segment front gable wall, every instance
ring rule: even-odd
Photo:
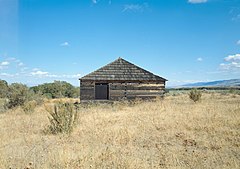
[[[109,87],[108,96],[109,100],[115,100],[113,101],[126,99],[129,100],[138,98],[145,99],[150,99],[162,96],[165,90],[165,83],[163,82],[159,83],[161,82],[152,83],[154,82],[148,83],[137,83],[135,82],[131,83],[127,82],[129,83],[110,82],[109,84],[108,82]],[[95,95],[95,84],[100,82],[88,82],[85,81],[81,82],[80,91],[80,100],[96,100]]]
[[[104,97],[110,100],[135,99],[138,98],[147,99],[162,96],[165,90],[165,81],[167,80],[139,67],[121,58],[119,58],[113,62],[85,76],[80,79],[80,100],[96,100],[96,93],[95,85],[100,83],[107,84],[108,88],[101,88],[105,91],[97,91],[97,93],[106,92],[107,97]],[[99,88],[96,89],[99,90]]]

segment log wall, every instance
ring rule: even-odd
[[[158,97],[163,95],[165,87],[165,84],[163,83],[158,84],[148,83],[140,83],[142,84],[136,83],[110,83],[109,85],[109,89],[110,97],[109,95],[110,100],[114,100],[131,99],[141,98],[142,99],[149,99]]]
[[[80,100],[95,100],[95,83],[93,82],[81,82],[80,87]]]
[[[110,81],[109,86],[109,100],[120,100],[127,99],[127,100],[139,98],[144,99],[150,99],[155,98],[161,96],[163,96],[165,88],[165,83],[163,82],[159,83],[152,83],[154,82],[148,83],[120,83],[116,82],[112,83]],[[80,100],[95,100],[95,82],[81,82],[80,89]]]

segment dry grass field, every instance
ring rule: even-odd
[[[138,101],[133,104],[119,103],[88,106],[79,110],[79,120],[78,124],[70,136],[62,134],[56,135],[44,134],[43,130],[49,123],[48,117],[49,113],[43,108],[45,106],[37,107],[34,113],[30,114],[23,113],[21,109],[18,109],[0,114],[0,169],[21,169],[25,168],[32,169],[62,169],[95,168],[128,168],[132,169],[151,168],[240,168],[240,95],[222,95],[221,94],[204,94],[200,102],[194,103],[190,100],[187,95],[172,96],[168,96],[163,100],[158,100],[155,102],[144,102]]]

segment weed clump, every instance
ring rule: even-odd
[[[0,113],[2,113],[8,110],[8,100],[6,99],[1,99],[0,97]]]
[[[30,101],[23,104],[22,107],[23,111],[28,114],[33,113],[37,105],[37,103],[34,99],[33,101]]]
[[[50,124],[48,127],[48,133],[55,134],[61,133],[70,134],[73,130],[73,129],[77,122],[78,118],[78,111],[77,107],[73,104],[69,103],[56,103],[54,106],[53,110],[48,110],[50,114],[49,118]]]
[[[200,91],[196,89],[192,89],[189,94],[189,98],[195,102],[199,101],[200,100],[202,95],[201,91]]]
[[[27,86],[22,84],[14,83],[9,86],[8,98],[9,100],[8,104],[8,108],[10,108],[10,109],[18,106],[22,106],[23,104],[29,100],[29,91]]]

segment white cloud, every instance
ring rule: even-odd
[[[240,63],[238,62],[232,62],[230,63],[224,63],[220,64],[220,68],[226,70],[231,70],[229,71],[233,70],[240,69]]]
[[[196,61],[199,61],[200,62],[204,60],[200,57],[196,59],[198,60]]]
[[[221,63],[220,66],[225,66],[225,63]]]
[[[49,78],[55,78],[60,79],[65,78],[69,79],[80,78],[81,74],[71,74],[73,75],[69,74],[64,74],[60,75],[52,74],[46,71],[42,71],[38,69],[34,68],[36,69],[34,69],[35,71],[30,72],[30,76],[42,77]]]
[[[238,14],[232,17],[232,21],[239,21],[240,19],[240,14]]]
[[[50,73],[42,71],[39,70],[37,71],[29,73],[34,76],[41,76],[48,75]]]
[[[11,64],[7,61],[2,61],[4,62],[0,62],[0,70],[3,69],[9,68],[8,67],[9,64]]]
[[[240,45],[240,40],[238,40],[237,43],[237,45]]]
[[[4,62],[0,62],[1,67],[2,66],[6,66],[10,64],[8,61],[2,61]]]
[[[24,65],[21,61],[20,63],[19,61],[18,66],[23,66]]]
[[[3,76],[9,76],[9,74],[7,73],[1,73],[0,75]]]
[[[240,54],[236,54],[234,55],[230,55],[224,58],[224,59],[226,63],[221,63],[220,66],[221,69],[230,71],[234,70],[234,71],[238,70],[236,71],[240,71]]]
[[[230,55],[224,58],[225,61],[240,61],[240,54],[236,54],[234,55]]]
[[[60,75],[52,74],[47,73],[49,74],[44,75],[45,77],[52,78],[65,79],[63,78],[72,79],[76,79],[81,77],[81,74],[64,74]]]
[[[51,74],[46,74],[46,77],[53,78],[59,78],[60,76],[59,75]]]
[[[124,5],[124,7],[122,11],[123,12],[129,11],[138,12],[142,12],[150,7],[148,5],[147,3],[142,3],[144,4],[128,4]]]
[[[4,73],[0,73],[0,76],[9,77],[14,77],[19,74],[14,74]]]
[[[205,3],[209,0],[188,0],[189,3],[196,4],[201,3]]]
[[[51,80],[55,80],[74,81],[74,82],[79,80],[77,79],[81,77],[81,74],[78,73],[74,74],[54,74],[46,70],[43,71],[41,68],[35,68],[27,67],[27,65],[19,59],[12,57],[7,57],[6,55],[5,60],[0,60],[0,79],[3,78],[16,80],[18,80],[14,78],[24,79],[28,79],[35,82],[39,80],[37,79],[41,79],[45,81]],[[74,62],[73,64],[78,64]],[[68,42],[67,45],[69,45]]]
[[[60,44],[60,46],[70,46],[69,42],[62,42],[64,43]]]
[[[92,0],[92,3],[96,4],[97,2],[97,0]]]
[[[101,0],[91,0],[93,4],[98,4],[100,1]],[[111,5],[112,4],[112,0],[108,0],[108,4]]]
[[[38,71],[40,69],[38,68],[33,68],[32,71]]]
[[[20,71],[21,73],[25,73],[26,71],[27,70],[30,68],[26,67],[21,67]]]
[[[1,73],[0,75],[3,76],[9,75],[6,73]]]
[[[1,71],[3,69],[9,69],[12,73],[15,69],[15,71],[18,71],[18,68],[24,66],[24,63],[20,61],[21,60],[14,58],[16,57],[8,57],[8,56],[6,53],[4,56],[5,60],[1,62],[0,63],[0,67]]]
[[[80,78],[81,76],[81,74],[76,74],[68,76],[70,78]]]
[[[11,64],[16,66],[19,67],[23,66],[24,64],[22,61],[13,57],[9,57],[5,59],[7,60],[3,62],[0,62],[0,66],[6,66]]]
[[[240,21],[240,7],[238,7],[234,6],[236,7],[231,7],[230,12],[229,10],[229,14],[231,18],[231,20],[236,22]]]
[[[12,61],[16,61],[17,59],[13,57],[8,57],[7,60]]]

